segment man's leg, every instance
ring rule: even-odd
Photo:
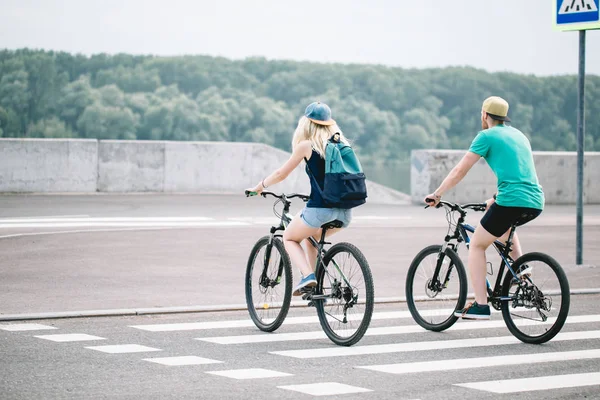
[[[468,256],[468,267],[472,284],[475,294],[475,301],[481,305],[487,304],[487,293],[486,282],[487,266],[485,251],[497,238],[497,237],[490,233],[480,224],[475,230],[475,232],[471,239]]]

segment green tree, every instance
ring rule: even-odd
[[[29,125],[27,131],[27,136],[31,138],[71,138],[75,136],[72,130],[62,121],[55,117],[41,120]]]
[[[136,130],[139,123],[139,117],[129,109],[111,106],[107,106],[97,103],[86,107],[77,122],[77,128],[84,138],[111,139],[120,139],[131,140],[136,139]]]
[[[60,115],[65,122],[72,128],[76,129],[78,120],[85,109],[94,103],[98,96],[92,88],[90,84],[90,77],[86,75],[80,77],[76,80],[66,85],[61,92],[61,98],[58,105]]]
[[[2,75],[0,79],[0,106],[13,111],[17,114],[20,124],[19,132],[26,125],[29,119],[29,110],[31,95],[28,86],[29,75],[24,68],[24,64],[19,60],[9,60],[4,63]]]

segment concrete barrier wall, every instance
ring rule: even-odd
[[[534,159],[539,181],[543,188],[547,204],[576,204],[576,165],[577,157],[575,152],[534,152]],[[458,150],[414,150],[411,155],[411,197],[413,202],[417,203],[422,202],[423,198],[437,189],[445,177],[464,155],[466,151]],[[483,158],[472,169],[458,186],[445,194],[444,198],[460,203],[481,201],[490,198],[496,191],[496,178]],[[600,152],[587,152],[584,159],[584,204],[600,204]]]
[[[165,142],[143,141],[99,141],[98,150],[98,175],[97,190],[101,192],[160,192],[164,191],[165,173]]]
[[[247,143],[205,142],[130,141],[100,141],[98,149],[98,192],[193,192],[237,193],[249,186],[256,184],[275,168],[286,161],[290,154],[263,144]],[[284,182],[278,185],[279,191],[307,191],[310,187],[297,170]]]
[[[57,139],[53,140],[39,139],[11,139],[1,138],[0,143],[0,192],[95,192],[97,187],[98,165],[98,142],[94,140],[87,140]]]
[[[4,139],[0,140],[0,192],[141,192],[236,193],[258,182],[288,159],[289,153],[262,144],[252,143],[138,141],[103,141],[79,139]],[[368,180],[369,201],[374,203],[405,204],[411,200],[417,202],[437,188],[446,175],[464,155],[464,151],[438,150],[418,150],[412,152],[411,167],[411,197]],[[544,190],[548,204],[574,204],[576,200],[576,152],[533,152],[539,178]],[[480,160],[460,184],[444,197],[460,202],[477,201],[489,198],[496,191],[496,179],[484,160]],[[600,204],[600,153],[589,152],[585,156],[584,187],[584,200],[586,204]],[[273,187],[274,191],[308,193],[310,185],[302,166],[283,182]]]

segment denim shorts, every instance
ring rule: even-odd
[[[322,225],[335,220],[340,220],[343,224],[344,229],[350,224],[352,217],[352,213],[351,209],[327,208],[321,208],[305,207],[300,214],[302,220],[309,226],[313,228],[320,228]]]

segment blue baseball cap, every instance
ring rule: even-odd
[[[324,125],[328,126],[337,123],[331,117],[331,109],[326,104],[319,102],[314,102],[307,106],[304,114],[308,119],[315,123],[320,125]]]

